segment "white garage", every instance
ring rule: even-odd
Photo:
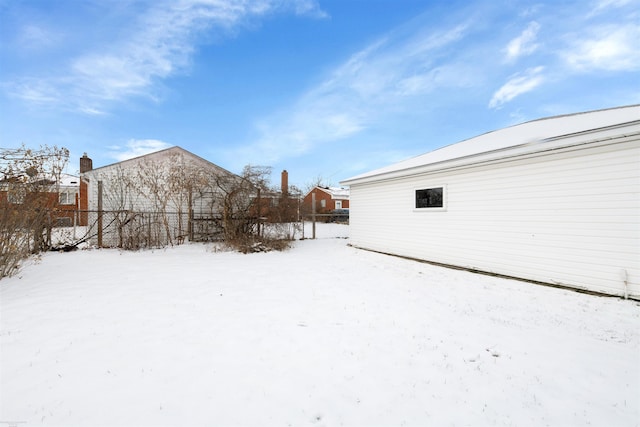
[[[340,184],[350,186],[350,241],[356,247],[458,267],[580,289],[640,299],[640,105],[636,105],[535,120],[481,135],[390,166],[347,179]]]

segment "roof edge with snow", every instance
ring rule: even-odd
[[[339,187],[329,187],[317,186],[313,188],[322,191],[330,195],[332,199],[349,199],[350,190],[345,188]]]
[[[116,166],[128,164],[134,164],[148,158],[152,158],[161,156],[165,154],[175,153],[179,154],[186,155],[208,166],[230,175],[237,175],[222,167],[207,160],[179,146],[174,146],[134,157],[110,164],[94,168],[81,174],[82,175],[90,175],[97,171],[101,171]]]
[[[623,133],[640,133],[640,105],[635,105],[570,114],[537,119],[487,133],[443,147],[421,155],[341,181],[340,185],[351,185],[391,178],[398,178],[425,170],[446,169],[452,167],[466,166],[507,157],[529,154],[566,147],[575,144],[581,144],[614,137]]]

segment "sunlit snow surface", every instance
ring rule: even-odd
[[[155,251],[84,250],[71,253],[46,253],[39,262],[28,262],[17,276],[0,281],[1,313],[0,425],[129,426],[254,425],[259,426],[350,425],[553,425],[637,426],[640,421],[640,306],[637,302],[590,295],[458,271],[356,249],[348,246],[348,225],[318,225],[318,239],[298,241],[289,251],[252,254],[214,251],[210,244],[188,244]]]

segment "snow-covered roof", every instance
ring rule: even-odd
[[[472,164],[476,156],[485,155],[482,160],[488,160],[486,154],[493,153],[495,158],[502,156],[505,150],[528,146],[528,151],[537,151],[549,149],[551,145],[560,145],[558,138],[599,130],[626,123],[640,125],[640,105],[628,106],[538,119],[483,134],[403,161],[344,180],[341,184],[349,185],[361,180],[367,180],[391,174],[396,175],[410,174],[414,169],[428,165],[441,164],[463,159],[467,159]]]
[[[50,185],[57,183],[55,177],[51,174],[40,173],[30,178],[23,175],[12,178],[15,179],[27,178],[29,182]],[[80,179],[79,177],[71,175],[65,173],[61,173],[58,180],[60,186],[71,187],[79,187]],[[13,180],[11,178],[5,178],[1,180],[6,182]]]
[[[136,167],[142,161],[146,159],[154,160],[158,160],[170,158],[171,155],[182,155],[197,163],[213,169],[224,174],[233,175],[234,174],[223,168],[178,146],[174,146],[169,148],[164,149],[131,158],[115,163],[91,169],[83,173],[82,176],[89,176],[96,173],[96,171],[100,172],[104,170],[118,166],[129,167],[127,166]]]
[[[60,185],[63,186],[79,186],[80,181],[79,177],[63,173],[60,177]]]
[[[349,199],[350,190],[348,188],[334,187],[316,187],[319,189],[331,195],[332,199]]]

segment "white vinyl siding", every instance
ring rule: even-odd
[[[181,168],[199,168],[212,176],[224,176],[229,179],[235,179],[233,174],[178,147],[173,147],[162,151],[84,172],[82,178],[87,184],[88,209],[90,226],[94,227],[97,223],[98,197],[99,181],[103,183],[102,194],[103,226],[106,231],[104,239],[105,245],[118,245],[120,236],[113,232],[119,223],[135,216],[137,221],[161,224],[167,229],[171,228],[174,239],[185,234],[189,228],[190,222],[189,214],[193,213],[196,219],[210,218],[220,212],[221,194],[215,186],[205,186],[200,192],[196,191],[191,192],[186,186],[179,191],[171,191],[167,179],[171,166],[180,165]],[[148,187],[152,184],[144,185],[139,175],[141,171],[148,180],[155,177],[156,194]]]
[[[523,159],[470,167],[458,170],[413,175],[393,180],[351,184],[351,243],[356,246],[421,259],[550,283],[555,283],[620,295],[624,294],[624,273],[628,274],[629,294],[640,297],[640,194],[640,144],[637,140],[605,146],[568,150]],[[446,182],[447,210],[436,215],[423,215],[414,208],[415,189],[436,187]]]
[[[165,211],[171,213],[181,212],[185,213],[189,212],[188,196],[184,195],[183,199],[155,200],[150,191],[142,188],[122,192],[117,185],[117,175],[114,167],[105,167],[100,169],[99,173],[86,173],[88,180],[88,198],[89,210],[98,210],[98,182],[103,181],[103,211],[129,210],[143,212],[157,212],[161,210],[159,204],[166,203]],[[192,205],[195,213],[205,215],[217,211],[221,196],[212,192],[201,194],[196,192],[192,196]]]

